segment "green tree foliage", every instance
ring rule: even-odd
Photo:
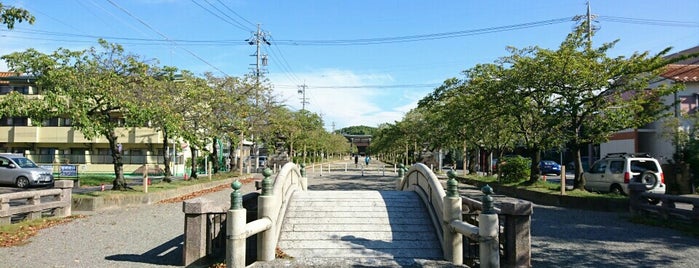
[[[20,23],[26,20],[29,24],[33,24],[35,21],[35,17],[28,12],[27,10],[20,8],[5,5],[0,1],[0,20],[2,24],[5,24],[8,29],[13,29],[16,22]]]
[[[378,128],[366,126],[361,125],[359,126],[351,126],[340,129],[335,132],[338,133],[352,135],[374,135],[377,129]]]
[[[119,127],[138,127],[143,123],[136,120],[119,121],[127,114],[137,114],[143,111],[136,100],[142,97],[142,93],[151,83],[151,66],[139,60],[136,56],[125,53],[121,46],[100,40],[100,47],[77,51],[60,49],[49,55],[30,49],[24,52],[17,52],[2,57],[13,71],[32,74],[37,78],[37,84],[43,96],[29,101],[37,101],[46,106],[47,110],[39,111],[29,117],[41,119],[58,116],[71,119],[74,128],[90,139],[100,136],[107,139],[113,159],[114,170],[116,177],[113,182],[115,191],[127,188],[123,174],[122,152],[118,140],[119,136],[116,130]]]

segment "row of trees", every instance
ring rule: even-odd
[[[218,77],[208,72],[201,78],[191,72],[173,67],[159,66],[152,60],[145,60],[136,55],[127,52],[119,45],[99,39],[99,46],[83,50],[59,49],[48,55],[32,49],[2,56],[11,71],[33,76],[40,93],[35,99],[16,92],[0,97],[0,116],[27,117],[37,124],[49,118],[66,118],[71,120],[73,128],[88,138],[103,137],[109,142],[116,177],[113,183],[116,190],[127,188],[125,181],[117,127],[150,127],[162,132],[163,152],[166,180],[170,178],[168,146],[174,141],[189,143],[194,158],[199,150],[211,148],[211,155],[218,155],[217,146],[206,146],[224,139],[233,147],[239,144],[242,149],[242,141],[254,134],[255,141],[274,150],[274,145],[280,138],[284,138],[290,152],[295,152],[294,146],[300,146],[309,151],[335,152],[349,147],[337,144],[345,139],[325,132],[321,116],[305,111],[292,111],[276,101],[267,82],[259,77]],[[196,161],[192,161],[192,178],[196,178]],[[218,161],[213,161],[213,171],[219,171]]]
[[[583,189],[585,182],[582,173],[580,151],[584,145],[604,142],[615,132],[629,128],[637,128],[665,116],[668,109],[659,99],[678,90],[677,86],[661,86],[648,90],[649,82],[654,79],[667,63],[663,57],[670,48],[653,55],[647,52],[633,54],[629,56],[609,57],[608,53],[618,41],[606,43],[598,47],[593,47],[586,23],[582,22],[570,33],[556,50],[534,47],[520,49],[508,47],[509,54],[492,63],[480,64],[463,72],[466,77],[449,79],[420,101],[417,108],[410,111],[401,121],[381,126],[372,144],[374,152],[400,153],[413,144],[429,144],[431,150],[439,149],[462,148],[464,153],[485,150],[502,154],[515,149],[522,150],[532,159],[530,181],[538,181],[538,164],[542,151],[566,149],[573,153],[575,165],[575,188]]]

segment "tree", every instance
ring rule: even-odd
[[[20,22],[26,21],[30,24],[33,24],[35,21],[35,17],[28,12],[28,11],[24,9],[11,6],[7,6],[0,2],[0,21],[5,24],[8,29],[13,29],[16,22],[22,23]]]
[[[121,190],[128,188],[123,175],[122,149],[118,141],[119,136],[116,130],[121,127],[139,127],[142,122],[127,119],[129,114],[139,114],[142,110],[135,100],[141,98],[144,91],[152,84],[151,67],[134,56],[126,53],[120,45],[112,44],[99,39],[100,49],[93,47],[87,50],[75,51],[60,49],[49,55],[30,49],[24,52],[16,52],[2,57],[13,71],[33,74],[37,79],[37,85],[42,92],[42,98],[29,100],[44,102],[49,108],[29,116],[33,118],[60,116],[70,119],[73,123],[72,127],[89,139],[101,136],[107,139],[113,160],[114,170],[116,177],[113,182],[113,190]]]
[[[670,94],[677,88],[664,86],[648,90],[649,80],[654,78],[666,63],[662,56],[669,52],[669,48],[651,56],[649,52],[635,53],[628,57],[621,56],[612,58],[606,54],[617,42],[606,43],[597,48],[593,48],[586,23],[582,23],[563,41],[557,50],[552,50],[537,48],[533,56],[538,63],[536,84],[543,90],[550,92],[555,99],[555,108],[552,115],[556,118],[562,118],[566,120],[560,133],[565,139],[575,158],[575,189],[584,189],[585,182],[581,174],[580,148],[587,144],[604,142],[617,131],[629,128],[637,128],[664,116],[668,108],[659,101],[660,97]]]

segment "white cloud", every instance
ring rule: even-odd
[[[391,123],[401,119],[410,106],[414,106],[417,100],[408,100],[409,102],[396,107],[390,107],[390,103],[396,102],[391,97],[395,95],[390,90],[369,87],[373,85],[393,84],[393,78],[386,74],[358,74],[351,71],[334,69],[327,69],[316,72],[302,74],[296,73],[295,75],[299,80],[304,81],[307,86],[306,91],[307,104],[305,109],[322,115],[326,129],[332,130],[334,123],[334,128],[338,129],[350,126],[363,125],[375,127],[382,123]],[[271,75],[270,79],[275,84],[275,91],[289,107],[295,110],[301,109],[301,96],[298,92],[298,85],[281,75]]]

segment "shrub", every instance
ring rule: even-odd
[[[530,159],[519,156],[505,156],[502,160],[498,166],[500,177],[500,183],[514,183],[529,179],[530,173]]]

